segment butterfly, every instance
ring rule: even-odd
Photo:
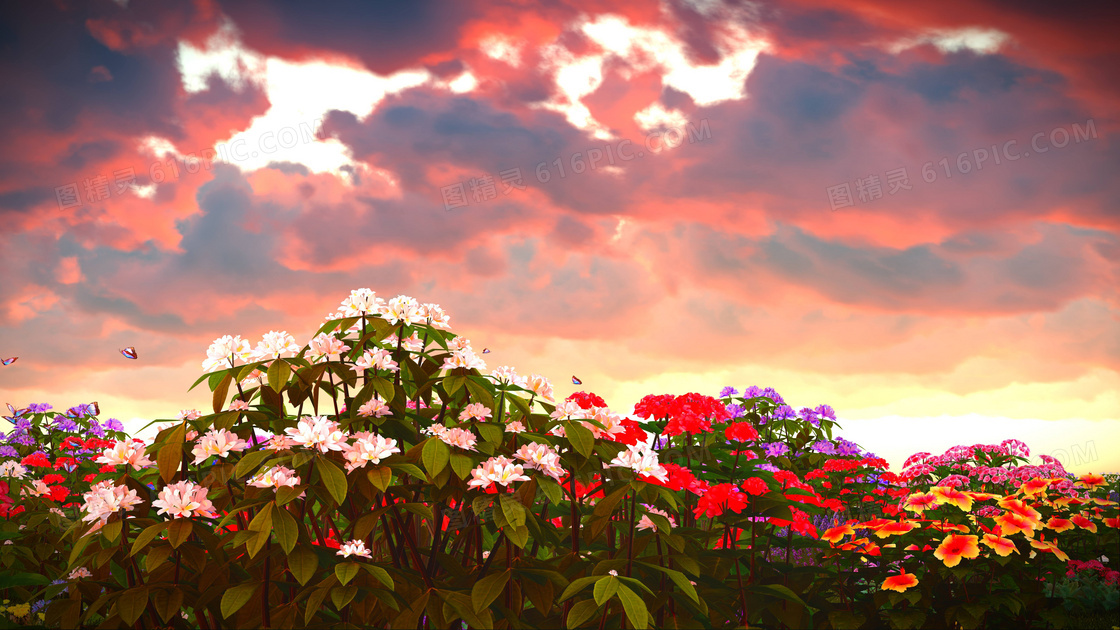
[[[19,357],[10,357],[12,358],[7,358],[2,360],[2,365],[7,366],[15,362]]]
[[[6,403],[9,410],[12,415],[10,416],[3,416],[3,418],[14,424],[16,421],[16,419],[22,416],[30,410],[29,408],[19,409],[13,407],[10,403]]]
[[[572,376],[572,383],[576,385],[582,385],[583,383],[580,379],[575,376]]]
[[[134,347],[127,347],[119,352],[126,358],[135,360],[138,358],[136,351]]]
[[[491,352],[489,348],[484,348],[482,352],[482,354],[487,354]]]

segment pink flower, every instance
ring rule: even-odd
[[[75,580],[83,578],[87,578],[92,577],[92,573],[88,569],[84,567],[80,567],[70,572],[67,579],[71,580]]]
[[[293,439],[285,435],[278,434],[271,437],[265,447],[268,450],[281,451],[290,449],[297,444]]]
[[[486,488],[494,483],[498,483],[505,487],[516,481],[529,481],[529,477],[525,476],[523,467],[504,457],[498,456],[489,459],[471,471],[472,479],[468,484],[469,487]]]
[[[160,508],[157,514],[170,514],[174,519],[196,516],[215,517],[214,507],[207,497],[207,489],[190,481],[184,480],[164,487],[160,492],[157,500],[152,502],[153,507]]]
[[[396,440],[376,435],[366,432],[355,434],[356,440],[353,445],[346,445],[343,449],[343,455],[347,462],[346,466],[347,472],[363,467],[368,463],[376,465],[392,454],[401,452]]]
[[[250,408],[249,404],[245,401],[238,399],[231,401],[231,402],[226,411],[242,411],[247,410]]]
[[[252,360],[252,353],[248,340],[242,340],[240,336],[226,335],[212,342],[207,351],[207,359],[202,362],[202,368],[208,373],[236,366],[239,361],[243,363]]]
[[[477,419],[482,420],[491,417],[491,411],[481,403],[473,403],[466,406],[466,408],[460,413],[459,418],[460,421],[465,421],[471,419]]]
[[[450,317],[443,311],[439,305],[429,303],[422,306],[422,311],[428,322],[434,328],[445,330],[450,330],[449,321]]]
[[[301,480],[300,477],[295,475],[295,471],[282,466],[275,466],[255,476],[249,480],[248,484],[254,487],[263,488],[273,487],[277,489],[284,486],[291,487],[299,485]]]
[[[390,351],[383,349],[365,350],[362,356],[357,359],[352,369],[359,374],[363,374],[364,370],[371,369],[394,371],[399,371],[399,365],[393,360]]]
[[[364,542],[361,540],[352,540],[342,544],[336,554],[343,557],[348,557],[352,555],[368,558],[371,558],[371,553],[365,546]]]
[[[345,317],[376,316],[383,312],[385,307],[384,300],[376,297],[376,293],[367,288],[356,289],[351,291],[349,297],[343,300],[340,306],[341,315]]]
[[[451,356],[446,359],[440,369],[455,369],[460,368],[471,369],[486,370],[486,363],[475,354],[472,348],[468,346],[457,350],[453,350]]]
[[[521,421],[513,421],[508,423],[505,427],[505,431],[511,433],[521,433],[526,431],[526,427],[524,425]]]
[[[648,515],[643,515],[635,527],[640,530],[649,529],[653,529],[656,533],[657,529],[656,525]],[[676,526],[675,518],[671,516],[665,511],[648,506],[644,506],[649,514],[655,514],[666,517],[672,527]]]
[[[528,386],[528,378],[518,375],[514,368],[507,366],[501,366],[492,371],[491,375],[497,379],[501,383],[507,383],[522,387]]]
[[[428,428],[426,432],[436,436],[442,441],[451,446],[454,446],[466,450],[474,451],[477,438],[471,431],[459,428],[448,428],[442,425],[435,424]]]
[[[98,522],[89,532],[95,531],[106,523],[110,515],[121,510],[130,511],[141,502],[135,490],[129,489],[124,485],[114,486],[112,480],[105,480],[91,487],[90,491],[83,495],[84,502],[82,508],[86,515],[81,519],[86,522]]]
[[[537,374],[529,375],[528,382],[528,389],[531,389],[535,395],[547,401],[554,401],[554,395],[553,388],[549,379]]]
[[[233,451],[241,452],[248,448],[248,443],[240,438],[235,434],[226,430],[210,430],[193,446],[192,453],[195,457],[193,464],[197,465],[211,456],[217,456],[224,459]]]
[[[514,453],[515,458],[524,462],[527,468],[540,470],[554,479],[558,480],[566,476],[567,472],[560,463],[560,456],[549,445],[532,442],[530,444],[524,445]]]
[[[371,417],[379,418],[391,414],[391,408],[379,399],[372,399],[358,408],[358,415],[362,417]]]
[[[385,309],[384,315],[393,325],[402,322],[406,325],[412,325],[418,323],[426,323],[427,318],[426,314],[417,301],[413,298],[401,295],[389,300]]]
[[[253,351],[251,361],[263,361],[296,356],[301,350],[294,337],[285,331],[272,331],[266,333]]]
[[[145,449],[143,444],[131,441],[119,441],[111,448],[104,450],[101,456],[97,458],[94,462],[114,466],[126,464],[131,466],[137,471],[154,464],[145,454]]]
[[[194,409],[188,410],[181,410],[177,416],[177,420],[181,421],[186,420],[192,421],[198,419],[202,416],[199,411]]]
[[[318,448],[321,452],[325,453],[331,450],[340,451],[344,448],[346,437],[339,429],[338,423],[331,420],[326,416],[303,417],[296,427],[285,428],[285,432],[289,435],[294,443],[309,448]]]
[[[331,361],[336,361],[340,360],[340,355],[351,348],[329,333],[320,333],[309,342],[309,348],[305,356],[313,363],[318,363],[324,360]]]

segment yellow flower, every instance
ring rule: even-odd
[[[16,617],[22,617],[26,616],[30,614],[30,604],[26,603],[17,605],[8,608],[8,612],[12,615]]]

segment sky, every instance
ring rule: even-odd
[[[1073,472],[1120,470],[1120,141],[1120,41],[1112,34],[1120,4],[1003,1],[916,3],[862,0],[731,3],[718,0],[494,2],[376,2],[56,0],[0,5],[0,269],[0,358],[20,357],[0,370],[0,399],[17,406],[46,401],[61,409],[90,401],[131,428],[209,404],[205,390],[189,392],[211,340],[230,333],[255,342],[269,330],[287,330],[303,344],[352,289],[369,287],[384,299],[404,294],[444,307],[454,331],[491,350],[486,362],[551,377],[559,395],[592,390],[623,413],[645,394],[716,393],[724,386],[774,386],[794,408],[830,404],[845,435],[899,467],[908,454],[1013,438],[1058,458]]]

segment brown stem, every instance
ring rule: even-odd
[[[266,544],[266,553],[262,578],[262,592],[261,596],[262,614],[262,627],[271,627],[270,616],[269,596],[270,584],[271,562],[271,532],[269,538]]]

